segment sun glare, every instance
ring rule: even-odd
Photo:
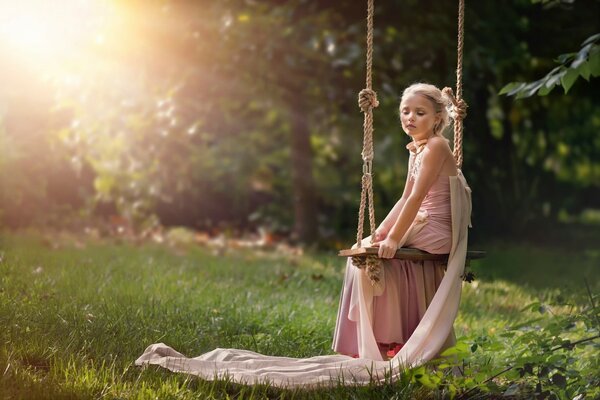
[[[107,37],[112,9],[110,3],[106,0],[24,0],[20,1],[6,0],[0,0],[0,39],[8,53],[4,56],[17,57],[24,61],[35,63],[50,64],[74,57],[78,57],[91,45],[103,45]]]

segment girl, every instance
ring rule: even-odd
[[[442,91],[433,85],[418,83],[410,86],[403,93],[399,109],[402,128],[413,140],[407,147],[410,153],[407,178],[402,196],[375,232],[373,246],[379,246],[379,258],[392,258],[399,247],[411,247],[437,254],[449,254],[452,246],[452,226],[450,192],[450,177],[456,177],[459,172],[447,140],[443,136],[443,132],[450,122],[447,108],[452,102],[456,103],[455,112],[461,116],[465,115],[466,103],[454,101],[450,89]],[[409,339],[423,316],[444,276],[446,263],[435,261],[412,261],[392,259],[383,263],[385,287],[375,288],[373,294],[360,304],[358,291],[370,290],[369,283],[358,285],[357,280],[364,280],[366,274],[348,261],[332,348],[338,353],[376,359],[380,356],[384,359],[393,357]],[[373,337],[378,346],[379,355],[364,342]],[[454,344],[454,334],[452,329],[441,350]],[[367,90],[359,95],[359,104],[369,100]],[[363,245],[368,246],[371,241],[370,237],[364,239]]]

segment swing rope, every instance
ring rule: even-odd
[[[367,40],[366,63],[366,88],[360,92],[359,99],[365,99],[358,104],[364,114],[363,133],[363,148],[362,152],[363,166],[361,197],[359,209],[356,246],[361,247],[362,241],[365,209],[368,205],[368,212],[371,234],[371,241],[376,228],[373,198],[372,171],[372,164],[374,152],[373,147],[373,109],[379,105],[376,92],[372,90],[373,29],[374,0],[368,0],[367,17]],[[457,52],[456,87],[456,97],[450,88],[443,88],[444,92],[453,102],[454,136],[453,154],[459,169],[462,165],[463,159],[462,145],[463,141],[463,119],[466,114],[466,104],[462,98],[462,79],[464,36],[464,0],[459,0],[458,19]],[[365,261],[356,259],[355,263],[364,266]],[[367,257],[367,264],[374,262]]]
[[[361,247],[363,234],[364,216],[366,206],[368,202],[368,213],[371,235],[374,234],[376,227],[373,200],[372,169],[372,162],[374,154],[373,149],[373,114],[372,110],[379,105],[375,91],[372,90],[372,70],[373,48],[373,28],[374,0],[368,0],[367,25],[367,42],[366,65],[366,88],[362,92],[368,100],[360,105],[364,114],[363,133],[363,148],[362,152],[363,166],[362,185],[357,234],[357,246]]]
[[[459,0],[458,21],[457,52],[456,88],[456,103],[454,104],[455,108],[462,102],[464,105],[464,109],[466,109],[466,104],[462,98],[463,89],[462,84],[463,55],[464,37],[464,0]],[[456,163],[459,170],[462,166],[463,158],[462,143],[463,145],[463,123],[464,113],[457,113],[454,117],[454,145],[453,152]]]

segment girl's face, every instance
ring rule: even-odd
[[[400,105],[400,114],[402,127],[406,134],[410,136],[415,140],[425,139],[432,135],[434,126],[440,121],[440,116],[436,113],[432,101],[422,95],[416,94],[410,94],[404,97]]]

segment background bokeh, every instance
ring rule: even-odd
[[[1,1],[0,3],[0,225],[14,229],[35,226],[80,229],[99,221],[115,221],[137,232],[156,226],[186,226],[197,230],[267,231],[308,242],[340,246],[353,239],[360,193],[362,116],[356,104],[356,93],[364,87],[365,1],[160,0],[142,1]],[[474,191],[474,240],[504,237],[565,241],[597,234],[600,218],[600,79],[578,79],[566,94],[559,86],[546,95],[518,99],[498,93],[509,82],[538,80],[555,67],[559,55],[578,51],[583,41],[600,31],[600,1],[467,1],[464,67],[464,96],[470,108],[465,124],[464,172]],[[400,127],[396,109],[402,89],[413,82],[426,81],[442,87],[455,85],[457,5],[455,1],[376,1],[374,82],[381,104],[375,111],[375,199],[379,221],[400,195],[406,174],[406,137]]]

